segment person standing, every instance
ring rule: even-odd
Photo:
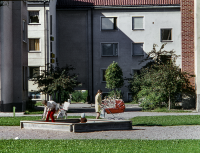
[[[99,119],[100,115],[101,107],[102,100],[101,96],[102,94],[102,90],[98,90],[96,95],[95,98],[95,111],[97,114],[96,119]]]
[[[49,120],[49,116],[51,118],[52,122],[55,122],[54,116],[56,109],[57,103],[53,101],[48,101],[44,100],[43,99],[42,104],[46,107],[44,108],[43,119],[45,119],[45,116],[46,118],[46,122],[50,121]],[[48,114],[47,115],[47,118],[46,115],[46,113]],[[48,113],[47,112],[47,111],[48,111]]]

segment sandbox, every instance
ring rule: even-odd
[[[80,123],[80,119],[64,119],[62,120],[57,120],[54,122],[46,122],[41,120],[35,121],[20,121],[20,127],[24,129],[36,129],[53,130],[57,130],[71,132],[89,132],[98,131],[117,130],[131,130],[132,128],[132,122],[129,120],[115,120],[97,119],[87,119],[89,120],[85,123]]]

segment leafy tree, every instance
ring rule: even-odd
[[[105,74],[106,72],[105,76],[106,80],[106,88],[111,89],[109,90],[114,90],[116,94],[116,92],[117,88],[121,88],[123,86],[124,82],[122,69],[119,66],[117,62],[113,61],[113,63],[108,66],[108,69],[107,67]]]
[[[35,81],[34,82],[34,84],[38,84],[38,92],[42,92],[43,94],[56,95],[57,92],[58,94],[58,101],[60,101],[60,97],[63,97],[64,101],[65,100],[69,98],[69,93],[72,93],[74,90],[74,88],[80,85],[81,85],[80,82],[77,81],[78,75],[76,74],[70,74],[70,71],[73,71],[75,68],[70,65],[66,65],[66,67],[60,68],[58,67],[52,68],[49,70],[44,70],[42,74],[37,76],[31,80]]]
[[[113,91],[109,92],[108,97],[115,97],[116,96],[118,98],[122,99],[124,94],[121,90],[115,89],[117,90],[111,90]]]
[[[182,93],[184,92],[189,93],[193,93],[195,89],[191,85],[188,78],[192,77],[192,76],[185,72],[181,72],[179,67],[177,66],[176,65],[176,59],[180,56],[177,56],[173,50],[169,51],[167,51],[163,50],[166,44],[163,44],[159,50],[160,51],[156,51],[156,46],[158,45],[153,44],[153,49],[150,53],[149,51],[147,58],[140,62],[148,61],[148,62],[141,70],[141,74],[139,75],[135,75],[130,79],[129,80],[129,88],[130,90],[133,94],[135,99],[139,100],[142,102],[141,106],[145,109],[152,109],[156,107],[161,106],[162,102],[168,103],[168,107],[170,110],[171,106],[171,102],[175,103],[175,98],[178,93]]]

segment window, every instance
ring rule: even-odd
[[[132,93],[128,93],[128,102],[131,102],[132,100]]]
[[[32,99],[41,99],[41,97],[40,93],[34,92],[29,92],[29,97]]]
[[[144,29],[143,24],[143,17],[132,17],[132,29],[135,30],[139,30]]]
[[[118,56],[118,44],[116,43],[103,43],[101,44],[102,52],[102,56]]]
[[[29,23],[39,23],[39,11],[29,11]]]
[[[23,89],[25,92],[28,88],[28,86],[27,73],[28,75],[27,71],[27,67],[25,66],[23,66]]]
[[[52,42],[50,42],[50,52],[52,52]]]
[[[26,20],[23,20],[23,41],[26,42],[26,34],[27,30],[25,29],[27,29]]]
[[[29,78],[33,78],[38,76],[40,73],[40,67],[29,67]]]
[[[137,55],[144,56],[143,43],[133,43],[132,50],[133,48],[133,56],[139,56]]]
[[[52,15],[50,15],[50,33],[52,36]]]
[[[106,72],[106,69],[101,69],[101,76],[102,74],[101,78],[102,82],[105,82],[106,80],[105,76]]]
[[[171,41],[172,39],[172,29],[161,29],[161,41]]]
[[[171,55],[160,55],[160,61],[163,63],[167,63],[171,61]]]
[[[138,69],[132,69],[132,75],[136,74],[140,75],[140,70]]]
[[[101,30],[116,30],[117,28],[117,17],[102,17],[101,20]]]
[[[29,39],[29,51],[39,51],[40,50],[39,39]]]

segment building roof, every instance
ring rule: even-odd
[[[85,6],[89,6],[87,7],[94,6],[131,6],[148,5],[180,5],[180,0],[57,0],[57,7],[68,7]]]

